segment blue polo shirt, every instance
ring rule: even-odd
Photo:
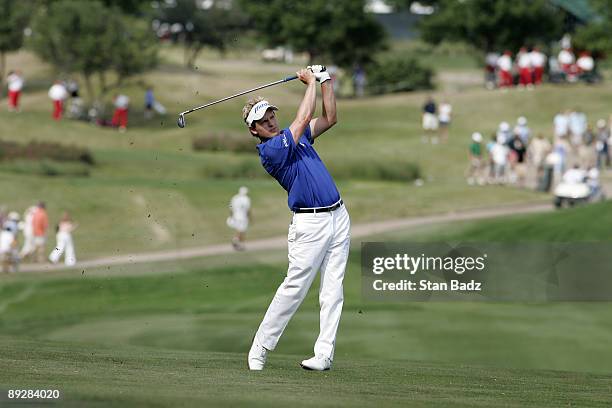
[[[307,126],[296,146],[289,128],[282,129],[280,134],[269,139],[257,146],[262,165],[271,176],[275,178],[288,193],[288,206],[293,211],[300,208],[324,207],[332,205],[340,200],[340,195],[332,178],[322,161],[312,146],[314,142],[311,133],[310,126]]]

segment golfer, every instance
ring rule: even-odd
[[[281,129],[276,118],[276,107],[261,98],[256,98],[248,102],[243,109],[243,117],[252,136],[259,138],[261,142],[257,147],[262,164],[266,170],[288,193],[288,205],[293,214],[288,234],[288,252],[289,264],[286,277],[279,287],[254,337],[253,343],[248,355],[248,365],[251,370],[263,370],[268,351],[274,350],[286,326],[302,302],[319,270],[321,277],[319,294],[320,312],[320,331],[314,347],[314,356],[300,363],[304,369],[321,371],[330,369],[333,361],[335,341],[343,304],[343,281],[350,243],[350,221],[347,211],[331,176],[313,147],[315,139],[336,123],[336,106],[332,82],[329,75],[323,66],[312,66],[297,72],[297,76],[306,86],[306,91],[295,118],[288,127]],[[316,81],[321,83],[323,107],[321,117],[313,118],[316,105]]]

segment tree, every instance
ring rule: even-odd
[[[590,4],[598,15],[598,18],[583,26],[577,28],[573,41],[576,48],[591,51],[594,57],[599,59],[604,58],[612,52],[612,9],[610,8],[608,0],[591,0]]]
[[[483,51],[501,51],[505,49],[515,50],[525,45],[543,42],[547,43],[561,37],[563,25],[563,15],[559,13],[545,0],[467,0],[463,1],[451,0],[440,0],[435,2],[436,10],[434,14],[424,17],[420,25],[420,30],[424,40],[436,44],[444,40],[464,41]]]
[[[111,8],[115,8],[120,9],[123,13],[131,15],[141,15],[145,14],[147,10],[151,8],[151,0],[101,0],[105,6]],[[37,0],[40,6],[48,7],[57,2],[63,0]]]
[[[4,91],[4,82],[6,67],[6,53],[20,49],[23,44],[24,32],[30,15],[30,11],[25,2],[17,0],[0,0],[0,92],[1,96]]]
[[[52,3],[48,8],[42,7],[34,18],[30,45],[36,54],[54,66],[58,71],[66,73],[78,72],[84,77],[90,99],[96,99],[91,77],[98,76],[100,88],[103,95],[113,88],[119,86],[125,78],[152,68],[157,60],[157,45],[155,36],[145,23],[123,15],[116,9],[109,9],[98,1],[76,0],[63,0]],[[106,80],[106,72],[116,73],[116,81],[109,85]]]
[[[269,46],[288,45],[298,52],[308,52],[311,62],[321,60],[348,67],[356,63],[365,64],[372,61],[374,54],[385,47],[385,33],[383,27],[370,15],[364,12],[364,1],[354,0],[311,0],[307,2],[298,2],[290,0],[266,0],[255,2],[244,0],[242,2],[245,11],[250,15],[253,27],[261,34]]]
[[[203,8],[202,3],[191,0],[177,0],[174,5],[160,8],[157,17],[161,23],[178,26],[180,30],[175,38],[184,45],[185,51],[185,64],[189,67],[193,67],[198,56],[205,46],[224,52],[230,44],[246,26],[246,16],[236,7],[231,7],[225,2],[215,1],[207,5],[209,8]]]

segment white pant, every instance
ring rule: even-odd
[[[314,348],[315,355],[320,355],[333,359],[335,340],[343,305],[343,281],[350,244],[350,219],[346,209],[343,205],[334,211],[318,213],[296,213],[289,228],[288,241],[288,251],[289,265],[286,277],[278,289],[256,334],[258,340],[267,350],[274,350],[286,326],[302,302],[318,271],[322,273],[319,293],[320,313],[320,332]]]
[[[35,251],[34,238],[33,233],[25,233],[24,231],[24,243],[22,248],[20,252],[20,256],[23,257],[29,255]]]
[[[52,251],[49,256],[49,260],[53,263],[57,263],[65,250],[65,255],[64,260],[66,265],[74,265],[76,261],[75,251],[71,234],[66,232],[59,232],[55,235],[57,240],[56,247]]]

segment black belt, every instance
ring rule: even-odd
[[[296,213],[312,213],[329,212],[333,211],[340,207],[343,203],[343,200],[340,200],[339,202],[331,206],[326,207],[310,208],[301,208],[294,211]]]

